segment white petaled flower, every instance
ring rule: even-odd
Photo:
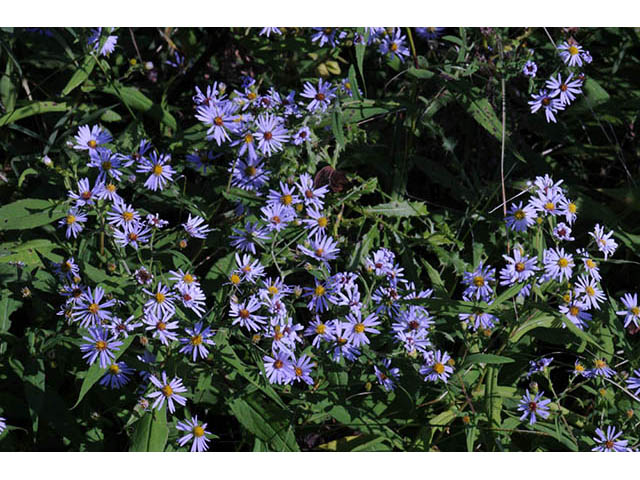
[[[605,301],[606,297],[603,292],[599,289],[595,280],[589,276],[584,275],[580,275],[576,285],[575,292],[576,296],[583,295],[582,299],[584,303],[590,306],[590,308],[600,309],[599,303]]]

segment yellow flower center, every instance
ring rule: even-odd
[[[292,195],[288,194],[284,194],[286,195],[281,196],[281,203],[286,206],[288,206],[292,204],[293,198],[292,200]]]
[[[639,316],[640,314],[640,308],[636,306],[635,306],[630,309],[631,313],[635,316]]]
[[[166,297],[165,296],[162,292],[158,292],[155,296],[157,303],[162,303],[164,302]]]
[[[202,335],[198,334],[200,335],[192,336],[190,340],[191,345],[196,346],[200,345],[203,343],[203,339]]]
[[[116,186],[113,184],[110,183],[106,185],[106,189],[110,192],[112,193],[116,191]]]
[[[282,221],[281,220],[280,217],[276,215],[272,217],[272,222],[278,224]]]
[[[595,291],[593,287],[589,286],[588,285],[585,289],[585,291],[589,296],[593,296],[595,295]]]
[[[522,262],[517,262],[515,265],[515,269],[517,272],[521,272],[525,270],[525,264]]]
[[[318,257],[322,257],[322,256],[324,252],[325,251],[321,248],[317,248],[319,249],[316,249],[315,253]]]
[[[579,372],[583,372],[584,370],[584,366],[580,364],[577,364],[575,367],[575,371]]]
[[[245,169],[245,174],[249,176],[252,176],[256,175],[257,170],[256,169],[254,166],[247,166]]]
[[[120,372],[120,367],[116,364],[112,364],[109,368],[109,373],[116,375],[117,374]]]
[[[183,282],[189,284],[193,283],[195,279],[194,278],[191,274],[187,273],[183,276]]]
[[[605,361],[601,360],[596,360],[594,363],[595,367],[599,369],[605,368],[607,365]]]
[[[362,323],[357,323],[354,327],[354,331],[357,333],[363,333],[365,330],[365,325]]]
[[[239,312],[239,316],[244,319],[248,318],[250,316],[250,312],[246,309],[240,309]]]
[[[97,350],[102,351],[106,350],[107,348],[107,343],[104,341],[100,340],[96,342],[95,347]]]
[[[573,203],[569,203],[567,209],[568,207],[569,212],[573,214],[576,213],[577,209],[577,206]]]
[[[585,263],[587,267],[591,269],[596,267],[596,263],[592,260],[591,259],[587,259]]]
[[[218,126],[222,126],[223,124],[223,119],[219,116],[217,117],[215,117],[214,122],[215,125]]]
[[[158,164],[154,166],[153,170],[153,174],[157,176],[159,176],[162,174],[163,170],[163,169],[162,165]]]
[[[132,220],[133,220],[134,216],[133,212],[125,211],[124,213],[123,211],[122,217],[124,220],[124,221],[128,222]]]
[[[241,280],[239,276],[235,273],[231,275],[230,279],[231,283],[235,285],[239,284]]]
[[[297,367],[295,367],[295,372],[296,376],[300,377],[301,375],[302,377],[303,372],[301,368]]]
[[[165,397],[170,397],[172,394],[173,396],[173,390],[171,386],[169,385],[165,385],[161,390],[161,391]]]
[[[102,162],[102,168],[107,171],[111,169],[112,167],[112,165],[110,161],[106,161]]]
[[[441,374],[445,371],[445,367],[442,363],[436,362],[434,366],[433,365],[433,369],[437,374]]]
[[[524,211],[525,210],[517,210],[514,214],[514,218],[517,220],[522,220],[524,219],[526,215]]]
[[[280,369],[284,366],[283,362],[280,360],[276,360],[273,365],[275,368]]]
[[[246,134],[244,138],[245,143],[249,144],[252,143],[253,143],[253,136],[250,134]]]
[[[573,45],[569,47],[568,52],[573,56],[577,55],[579,53],[579,49],[575,46]]]
[[[322,285],[317,285],[315,288],[314,294],[319,297],[320,296],[324,295],[326,290]]]
[[[66,218],[66,222],[69,226],[70,225],[74,223],[75,223],[76,219],[77,218],[73,215],[68,215]]]
[[[398,50],[398,45],[394,42],[393,42],[390,47],[391,51],[395,52],[396,51]]]
[[[156,326],[157,330],[162,331],[166,330],[166,323],[162,322],[158,322]]]
[[[274,285],[270,285],[268,288],[268,290],[269,294],[273,296],[277,294],[278,294],[278,288]]]
[[[569,262],[565,257],[561,258],[557,261],[557,265],[561,267],[562,268],[564,268],[568,266]]]
[[[99,310],[99,305],[96,303],[91,303],[88,308],[88,309],[92,314],[96,314]]]
[[[258,95],[254,92],[250,92],[247,94],[247,98],[250,100],[254,100],[257,96]]]
[[[549,211],[551,211],[555,210],[555,204],[551,202],[547,202],[544,206],[545,209]]]
[[[91,148],[96,148],[97,144],[96,140],[92,139],[88,141],[87,145]]]
[[[569,311],[572,316],[576,316],[579,314],[580,310],[577,306],[574,306],[570,307]]]
[[[485,281],[483,276],[478,275],[473,277],[473,283],[476,287],[480,287],[484,286],[485,282]]]
[[[326,330],[326,325],[322,323],[321,323],[316,326],[315,331],[318,334],[324,334]]]
[[[194,436],[199,438],[200,437],[204,436],[205,433],[203,428],[200,426],[196,425],[193,429],[192,432]]]
[[[328,223],[328,219],[325,217],[320,217],[317,219],[317,223],[319,227],[324,228],[326,227]]]

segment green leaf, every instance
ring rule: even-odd
[[[362,99],[359,89],[357,80],[356,79],[356,75],[355,68],[351,64],[348,71],[348,79],[354,99],[358,101]]]
[[[409,75],[415,78],[420,79],[429,79],[435,76],[435,73],[429,70],[414,68],[416,67],[410,67],[407,72]]]
[[[466,357],[464,364],[465,366],[473,364],[483,363],[488,364],[501,364],[512,363],[516,361],[511,358],[505,356],[501,356],[492,354],[485,354],[479,353],[477,354],[472,354]]]
[[[104,92],[118,97],[125,105],[134,110],[140,111],[174,130],[177,130],[177,123],[174,117],[166,110],[162,108],[160,104],[155,103],[136,88],[120,86],[116,89],[115,87],[109,86],[104,88]]]
[[[18,309],[23,303],[11,297],[12,292],[4,288],[0,293],[0,333],[8,332],[11,324],[10,315]]]
[[[63,89],[61,93],[62,96],[66,96],[77,87],[81,85],[86,81],[93,70],[96,64],[96,57],[88,53],[85,57],[82,63],[74,73],[71,78]]]
[[[49,101],[37,101],[12,111],[0,117],[0,127],[11,124],[17,121],[31,116],[54,112],[63,112],[68,110],[70,108],[64,103],[60,103]]]
[[[488,312],[493,312],[499,309],[500,306],[506,301],[514,297],[523,289],[526,284],[522,283],[516,283],[500,294],[496,299],[489,307]]]
[[[36,254],[55,249],[56,245],[49,240],[43,239],[38,239],[25,242],[12,242],[0,244],[0,264],[12,262],[22,262],[27,266],[43,266],[41,258]]]
[[[355,45],[356,57],[356,62],[360,76],[362,80],[366,95],[366,87],[363,67],[364,55],[369,36],[369,34],[364,32],[366,28],[360,27],[356,30],[363,38],[363,42],[358,43]]]
[[[332,114],[332,131],[336,140],[337,145],[341,149],[343,149],[345,145],[345,139],[343,129],[343,123],[342,116],[341,112],[337,109],[335,109]]]
[[[84,377],[83,381],[77,401],[71,408],[72,409],[76,408],[95,383],[97,383],[104,375],[108,369],[106,368],[101,368],[98,362],[96,362],[89,368]],[[130,335],[128,338],[124,339],[123,344],[117,352],[115,352],[115,356],[114,363],[127,350],[135,338],[135,335]]]
[[[63,205],[55,206],[47,200],[37,199],[23,199],[0,208],[0,230],[19,230],[30,229],[51,223],[66,215],[67,207]]]
[[[429,425],[436,426],[445,426],[452,422],[456,417],[456,411],[452,408],[441,413],[434,417],[429,420]]]
[[[381,204],[363,209],[366,213],[370,214],[397,217],[422,216],[427,215],[428,212],[425,204],[417,201],[412,202],[406,201],[392,201],[392,202]]]
[[[228,403],[234,415],[241,425],[261,440],[269,444],[274,451],[299,451],[299,447],[296,442],[291,423],[283,416],[282,410],[269,408],[266,404],[260,403],[258,399],[254,398],[241,399],[237,398]]]
[[[23,171],[22,171],[18,180],[18,187],[20,188],[26,179],[29,175],[36,175],[39,173],[33,168],[28,168]]]
[[[501,140],[502,134],[502,123],[498,118],[489,100],[485,98],[481,98],[476,100],[471,101],[471,103],[467,105],[467,110],[477,122],[493,136],[499,140]]]
[[[168,438],[169,430],[167,425],[166,412],[166,404],[161,409],[157,410],[154,409],[145,413],[141,419],[136,424],[136,428],[132,436],[132,441],[130,449],[131,452],[163,452]]]
[[[527,320],[513,331],[510,336],[510,341],[516,343],[526,334],[530,331],[536,328],[543,327],[550,328],[555,320],[556,317],[540,312],[538,314]]]

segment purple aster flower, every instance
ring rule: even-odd
[[[90,186],[89,180],[85,176],[85,178],[79,180],[77,184],[78,186],[78,193],[71,191],[68,192],[68,196],[70,199],[75,201],[75,208],[81,207],[87,205],[94,205],[96,197],[97,192],[102,188],[100,183],[96,183],[93,189]]]
[[[310,140],[311,132],[308,126],[303,126],[295,133],[293,137],[293,141],[294,145],[300,145],[305,142],[307,142]]]
[[[4,417],[0,417],[0,434],[2,434],[6,428],[6,420]]]
[[[89,337],[82,337],[87,343],[81,345],[80,350],[84,353],[83,358],[87,359],[87,363],[91,365],[99,358],[99,363],[101,368],[106,368],[115,358],[114,352],[118,351],[123,342],[119,341],[116,336],[111,335],[107,330],[101,327],[91,327],[89,330]]]
[[[161,317],[165,315],[172,315],[175,311],[175,307],[174,303],[175,299],[175,294],[171,292],[167,286],[160,283],[158,283],[155,293],[147,289],[143,289],[143,292],[150,296],[149,300],[144,304],[146,315],[152,314],[154,316]]]
[[[531,60],[528,60],[525,64],[522,70],[523,74],[528,77],[533,78],[536,76],[537,71],[538,67],[537,67],[536,63]]]
[[[117,185],[111,182],[104,184],[98,184],[99,189],[96,192],[96,198],[103,200],[107,200],[116,203],[121,203],[124,201],[121,196],[117,192]]]
[[[193,168],[196,170],[201,170],[204,175],[207,171],[214,168],[214,161],[222,155],[222,153],[214,154],[212,150],[208,150],[200,152],[196,151],[193,153],[186,156],[187,161],[191,163]]]
[[[309,385],[313,385],[314,381],[310,375],[312,370],[315,365],[311,358],[306,355],[301,355],[298,359],[294,359],[291,364],[293,371],[292,380],[297,382],[302,381]]]
[[[560,240],[569,241],[573,241],[576,239],[571,236],[571,228],[563,222],[559,222],[553,230],[553,236]]]
[[[108,35],[105,39],[101,46],[102,28],[103,27],[99,27],[91,30],[91,34],[88,40],[88,45],[93,48],[94,51],[99,51],[101,56],[106,56],[112,53],[115,49],[116,43],[117,45],[118,36],[112,35]],[[114,28],[110,28],[109,33],[113,32]]]
[[[267,355],[263,356],[265,372],[270,383],[281,384],[290,383],[293,379],[294,374],[293,367],[290,357],[290,354],[284,351],[279,351],[273,355],[273,357]]]
[[[418,37],[424,40],[435,40],[439,38],[443,33],[445,29],[444,27],[415,27],[415,31]]]
[[[308,309],[317,313],[321,313],[329,309],[329,304],[335,304],[335,299],[333,296],[333,286],[328,281],[323,283],[316,280],[316,284],[315,287],[304,287],[304,297],[311,297],[307,305]]]
[[[576,95],[583,93],[581,88],[583,83],[582,79],[576,79],[572,81],[573,73],[569,74],[565,81],[562,81],[561,74],[558,72],[557,79],[553,77],[547,80],[545,85],[550,91],[549,96],[553,98],[559,96],[560,101],[565,105],[569,105],[572,101],[576,99]]]
[[[238,158],[236,161],[231,163],[231,168],[228,170],[232,172],[232,186],[245,190],[258,192],[261,188],[267,184],[269,179],[268,172],[264,167],[262,160],[253,160],[249,159],[245,160]]]
[[[132,206],[122,202],[116,202],[111,207],[111,211],[107,212],[107,220],[109,224],[115,227],[121,227],[125,230],[129,230],[134,225],[140,222],[141,218],[138,212]]]
[[[499,320],[496,316],[486,312],[478,308],[474,308],[473,313],[462,313],[458,315],[461,322],[468,322],[468,327],[474,331],[476,331],[481,328],[485,330],[489,330],[493,328]]]
[[[501,280],[500,285],[510,285],[527,281],[532,276],[539,270],[536,257],[530,258],[524,254],[523,250],[519,247],[515,247],[513,250],[513,258],[503,254],[503,257],[507,263],[507,264],[499,273]]]
[[[623,434],[622,430],[616,432],[616,427],[608,426],[606,433],[600,428],[596,428],[596,436],[592,438],[597,444],[591,451],[606,452],[626,452],[633,451],[627,446],[628,440],[616,440]]]
[[[151,284],[152,281],[154,277],[150,272],[143,267],[141,267],[134,272],[134,276],[138,284],[142,285],[146,285]]]
[[[544,372],[547,367],[552,363],[554,357],[549,357],[547,358],[542,358],[536,361],[532,359],[529,363],[529,370],[527,374],[527,378],[536,373]]]
[[[56,263],[53,265],[54,269],[54,273],[59,277],[61,281],[67,280],[72,281],[74,277],[79,276],[79,266],[75,262],[73,257],[72,257],[60,263]]]
[[[318,348],[322,340],[328,342],[334,339],[333,322],[323,322],[318,315],[315,315],[315,318],[303,332],[305,336],[314,336],[312,343],[312,347]]]
[[[482,261],[474,271],[464,273],[462,283],[468,286],[463,293],[463,298],[468,299],[487,301],[493,292],[493,290],[489,283],[495,281],[495,269],[488,266],[484,266]]]
[[[311,38],[312,42],[317,43],[321,47],[327,44],[332,47],[336,47],[340,42],[340,40],[344,39],[347,35],[347,31],[342,31],[336,28],[328,27],[313,27],[312,29],[314,32]]]
[[[636,376],[631,376],[626,380],[627,386],[630,390],[635,390],[635,392],[634,392],[636,396],[640,394],[640,369],[636,370],[634,370],[633,373]]]
[[[208,232],[212,231],[205,222],[205,219],[199,216],[191,217],[190,213],[187,222],[182,224],[183,227],[186,233],[193,238],[206,239]]]
[[[333,352],[332,358],[334,362],[339,362],[342,357],[350,361],[355,361],[360,356],[361,352],[355,347],[346,334],[346,325],[338,320],[334,320],[332,323],[333,336],[332,341],[332,347],[327,353]]]
[[[615,314],[625,316],[624,323],[624,329],[631,323],[638,329],[640,318],[640,307],[638,307],[637,299],[637,295],[635,292],[632,296],[630,293],[626,293],[620,300],[624,305],[627,310],[617,311]]]
[[[576,284],[574,292],[576,296],[582,295],[582,301],[590,308],[600,309],[599,302],[603,302],[607,299],[602,290],[598,288],[597,283],[594,279],[589,276],[584,275],[580,275]]]
[[[612,368],[608,366],[607,362],[603,359],[597,357],[594,361],[594,367],[590,371],[592,375],[597,376],[602,376],[608,378],[616,374],[616,373]]]
[[[139,165],[136,171],[139,173],[151,173],[144,185],[147,188],[153,191],[164,189],[166,185],[172,181],[172,176],[176,173],[169,163],[171,159],[170,155],[164,154],[159,155],[155,152],[152,152],[150,156],[150,160]]]
[[[543,108],[547,122],[557,123],[557,121],[554,114],[565,109],[565,106],[561,100],[556,98],[552,98],[546,89],[541,89],[538,94],[532,94],[532,100],[527,103],[531,106],[531,112],[532,114]]]
[[[115,362],[108,367],[107,372],[100,380],[100,385],[107,386],[112,389],[119,389],[128,383],[130,379],[129,376],[134,373],[135,370],[127,366],[125,362]]]
[[[391,361],[389,358],[385,358],[382,363],[384,368],[380,368],[376,365],[374,365],[374,372],[379,383],[381,385],[388,391],[391,391],[395,389],[395,384],[393,379],[400,377],[400,369],[396,367],[392,368],[391,365]]]
[[[241,273],[242,277],[251,283],[255,283],[255,280],[259,278],[264,276],[264,267],[260,264],[259,260],[254,260],[247,254],[243,254],[242,257],[236,252],[235,258],[238,268]]]
[[[224,100],[224,95],[225,87],[223,83],[214,82],[214,84],[207,86],[204,93],[202,91],[198,86],[195,87],[196,93],[192,98],[192,99],[197,106],[202,105],[212,105],[220,103]]]
[[[203,452],[209,450],[207,435],[211,435],[211,432],[207,431],[207,423],[199,424],[197,415],[192,418],[183,422],[177,422],[176,426],[177,430],[186,432],[188,433],[178,439],[178,443],[181,447],[193,439],[193,442],[191,448],[191,452]]]
[[[570,66],[577,66],[581,67],[583,63],[582,56],[584,50],[577,42],[573,41],[568,42],[566,41],[557,47],[560,55],[564,63]]]
[[[295,219],[295,215],[290,207],[285,207],[280,204],[268,204],[267,206],[260,208],[263,215],[262,219],[267,222],[267,229],[270,231],[275,231],[279,232],[287,227],[288,223]]]
[[[272,154],[282,150],[283,144],[287,142],[289,138],[288,130],[283,125],[284,119],[274,115],[268,114],[261,114],[256,120],[256,126],[258,130],[255,134],[255,137],[258,141],[258,147],[263,155],[270,157]]]
[[[247,221],[244,231],[239,229],[234,228],[232,229],[235,235],[230,235],[231,245],[237,248],[241,251],[248,251],[255,255],[256,253],[256,240],[263,241],[268,239],[269,235],[266,228],[262,227],[258,227],[258,222],[252,223]]]
[[[189,338],[181,338],[180,341],[184,346],[179,351],[186,354],[191,355],[194,363],[198,357],[203,359],[207,358],[209,352],[206,345],[215,345],[214,341],[209,338],[216,334],[214,334],[209,327],[203,328],[204,326],[202,322],[198,322],[191,328],[186,328],[185,330]]]
[[[138,148],[129,155],[125,155],[119,154],[120,159],[124,161],[123,166],[128,167],[134,164],[138,165],[139,164],[146,163],[149,161],[146,155],[152,148],[152,144],[146,139],[142,139],[139,144]]]
[[[147,313],[146,317],[143,320],[147,326],[145,330],[153,332],[152,338],[158,338],[162,344],[166,346],[170,343],[178,339],[176,331],[179,325],[179,321],[170,321],[173,316],[173,311],[160,316],[152,313]]]
[[[124,227],[124,230],[115,229],[113,234],[115,243],[123,248],[130,246],[137,250],[141,244],[148,243],[150,240],[152,232],[144,223],[138,222],[134,222],[134,223]]]
[[[409,50],[406,44],[406,36],[401,34],[401,28],[394,28],[393,34],[385,36],[379,46],[380,53],[383,55],[389,54],[392,58],[397,57],[402,63],[410,54]]]
[[[534,208],[536,212],[540,212],[546,215],[556,216],[561,214],[560,206],[565,197],[562,191],[550,189],[546,192],[539,191],[537,196],[532,196],[529,201],[529,205]]]
[[[572,275],[573,267],[575,267],[573,256],[570,254],[565,252],[564,248],[544,250],[543,257],[543,262],[546,275],[552,279],[562,283],[564,277],[564,280],[569,281]]]
[[[330,82],[326,82],[319,78],[317,87],[309,82],[305,82],[303,90],[301,94],[302,97],[310,99],[311,101],[306,108],[313,113],[320,111],[325,112],[330,105],[332,100],[336,97],[336,88],[332,86]]]
[[[99,182],[106,182],[108,176],[119,182],[123,173],[119,170],[122,166],[120,159],[121,157],[110,150],[105,148],[97,148],[97,149],[90,151],[90,160],[87,166],[90,167],[94,167],[99,169],[99,174],[97,180]]]
[[[366,334],[369,333],[380,333],[380,331],[373,327],[380,325],[377,315],[374,312],[362,320],[361,313],[355,314],[350,313],[344,318],[348,321],[344,325],[346,326],[344,333],[355,347],[359,347],[364,344],[369,344],[370,341]]]
[[[286,207],[293,207],[295,205],[300,203],[301,201],[300,197],[295,193],[294,187],[291,186],[281,181],[279,183],[280,187],[280,191],[270,190],[267,199],[267,203],[278,203]]]
[[[206,297],[201,287],[196,284],[193,284],[177,287],[179,293],[179,297],[185,307],[191,309],[200,319],[206,310]]]
[[[520,204],[512,203],[509,214],[505,219],[508,227],[512,230],[519,232],[523,232],[536,223],[535,219],[537,215],[535,210],[531,205],[522,206],[523,202],[518,202]]]
[[[124,338],[128,338],[129,334],[134,332],[137,328],[143,325],[142,322],[135,322],[135,316],[131,315],[125,320],[118,317],[114,316],[111,321],[107,328],[112,331],[113,334],[120,335]]]
[[[256,297],[252,296],[246,301],[237,303],[232,300],[230,304],[230,315],[233,320],[232,325],[240,324],[240,326],[251,331],[257,331],[261,328],[259,324],[266,324],[266,320],[264,316],[254,314],[262,307],[260,302]]]
[[[152,408],[161,409],[166,399],[169,412],[173,414],[175,410],[174,401],[183,407],[186,403],[186,398],[179,394],[187,391],[187,389],[183,386],[182,381],[179,377],[175,377],[169,382],[165,370],[162,373],[162,380],[158,379],[155,375],[150,376],[150,381],[158,390],[146,395],[150,398],[155,398]]]
[[[613,230],[606,234],[604,234],[604,228],[598,224],[594,227],[594,232],[590,232],[589,235],[593,237],[599,250],[605,255],[605,261],[609,255],[613,255],[618,246],[618,244],[611,237],[613,234]]]
[[[323,198],[329,190],[329,186],[325,185],[315,188],[313,179],[310,174],[305,173],[300,176],[299,182],[295,184],[306,207],[312,206],[312,205],[319,209],[323,209],[324,205]]]
[[[565,305],[559,306],[559,311],[565,315],[570,321],[580,329],[583,330],[588,326],[588,322],[592,320],[592,315],[588,312],[589,306],[583,302],[578,300],[574,300]]]
[[[197,111],[196,118],[209,127],[207,134],[207,140],[215,140],[218,146],[225,142],[230,140],[229,132],[235,133],[237,128],[236,117],[237,106],[234,103],[227,101],[220,102],[208,105],[204,104],[197,107]]]
[[[73,321],[80,321],[80,327],[85,328],[90,325],[97,326],[107,322],[111,320],[112,316],[109,308],[116,304],[116,300],[112,299],[102,303],[102,300],[105,294],[104,290],[100,287],[95,287],[92,293],[90,288],[77,300],[73,308]]]
[[[77,236],[84,228],[83,224],[87,221],[88,217],[77,208],[72,208],[67,212],[67,216],[59,220],[58,224],[61,226],[66,226],[66,237],[67,239],[71,237],[77,238]]]
[[[544,392],[539,392],[533,399],[527,389],[526,393],[520,401],[518,408],[518,411],[524,412],[520,418],[521,422],[525,420],[529,417],[529,424],[532,425],[536,423],[537,419],[536,414],[544,419],[548,418],[550,414],[548,404],[552,401],[549,399],[542,399]]]
[[[424,380],[434,382],[440,380],[447,384],[448,377],[454,372],[453,367],[449,365],[449,361],[451,358],[447,352],[438,350],[427,352],[424,355],[425,364],[420,368],[420,374],[425,376]]]
[[[278,35],[282,35],[282,31],[279,28],[275,27],[264,27],[259,31],[259,36],[265,36],[269,38],[271,34]]]
[[[330,236],[324,236],[320,233],[317,233],[314,238],[309,243],[309,249],[303,245],[299,244],[297,246],[300,251],[305,254],[328,265],[328,261],[336,259],[340,250],[337,246],[337,242]]]
[[[307,216],[310,218],[303,219],[302,222],[305,228],[309,230],[310,235],[316,234],[320,234],[324,235],[327,227],[329,223],[327,216],[319,209],[314,207],[307,208]]]
[[[79,127],[78,134],[75,136],[76,144],[73,148],[77,150],[95,150],[98,146],[112,142],[112,137],[107,131],[103,131],[97,124],[90,128],[87,124]]]

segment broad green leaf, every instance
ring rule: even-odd
[[[12,242],[0,244],[0,263],[18,262],[22,262],[27,266],[43,266],[42,262],[36,252],[40,253],[52,250],[57,246],[49,240],[43,239],[37,239],[24,242]]]
[[[327,451],[340,452],[374,451],[389,451],[390,449],[385,443],[387,440],[383,437],[371,435],[350,435],[324,444],[318,445],[318,449]]]
[[[397,217],[422,216],[427,215],[428,212],[425,204],[417,201],[409,202],[411,201],[392,201],[392,202],[364,208],[364,211],[369,214]]]
[[[144,113],[174,130],[177,130],[177,123],[174,117],[166,110],[162,108],[160,104],[155,103],[136,88],[120,86],[117,89],[112,86],[104,87],[104,92],[118,97],[123,103],[133,109]]]
[[[525,284],[523,283],[516,283],[500,294],[493,303],[490,304],[488,311],[491,312],[498,310],[501,305],[508,300],[514,297],[524,288]]]
[[[341,112],[337,109],[335,109],[332,114],[331,119],[332,117],[332,131],[336,140],[337,145],[341,149],[343,149],[345,145],[345,139],[343,129],[343,122]]]
[[[66,215],[67,208],[63,205],[56,206],[47,200],[37,199],[23,199],[4,206],[0,208],[0,230],[21,230],[34,228],[51,223]]]
[[[229,406],[232,412],[241,425],[254,435],[270,445],[273,451],[299,451],[292,428],[292,424],[284,417],[282,410],[270,408],[264,403],[261,404],[258,399],[254,397],[245,399],[237,398],[229,402]]]
[[[516,343],[526,334],[530,331],[536,328],[543,327],[550,328],[555,321],[555,317],[540,312],[540,313],[527,320],[521,325],[516,328],[510,335],[510,341]]]
[[[132,436],[132,441],[130,451],[135,452],[163,452],[167,441],[169,432],[167,424],[166,413],[166,404],[158,410],[154,409],[144,413],[143,417],[136,423],[136,428]]]
[[[106,368],[101,368],[98,362],[95,362],[87,371],[83,380],[78,398],[75,404],[70,408],[72,409],[76,408],[85,396],[90,390],[104,375],[108,369]],[[135,335],[130,335],[129,337],[123,340],[123,344],[117,352],[115,352],[115,361],[117,361],[128,348],[135,338]]]
[[[23,303],[17,300],[11,298],[12,292],[4,288],[0,293],[0,333],[8,332],[11,324],[10,315],[18,309]]]
[[[37,101],[14,110],[0,117],[0,127],[1,127],[11,124],[20,120],[31,116],[54,112],[62,112],[66,111],[70,108],[64,103],[59,103],[51,101]]]
[[[472,354],[466,357],[464,365],[479,364],[479,363],[492,364],[501,364],[512,363],[516,361],[511,358],[505,356],[501,356],[492,354],[485,354],[479,353],[477,354]]]
[[[467,107],[467,110],[478,123],[497,139],[501,141],[502,133],[502,123],[498,118],[490,102],[485,98],[474,100],[470,102]]]
[[[423,69],[419,69],[414,67],[410,67],[407,72],[409,75],[415,78],[420,79],[429,79],[435,76],[435,73],[429,70]]]
[[[362,100],[360,93],[356,76],[355,68],[351,64],[348,71],[348,79],[352,94],[355,100]]]
[[[88,78],[91,73],[95,67],[96,63],[96,59],[94,55],[87,54],[84,59],[82,63],[74,73],[66,85],[63,89],[61,93],[62,96],[66,96],[77,87],[83,84]]]
[[[449,409],[437,415],[429,420],[429,425],[436,426],[445,426],[451,423],[456,417],[456,409]]]

